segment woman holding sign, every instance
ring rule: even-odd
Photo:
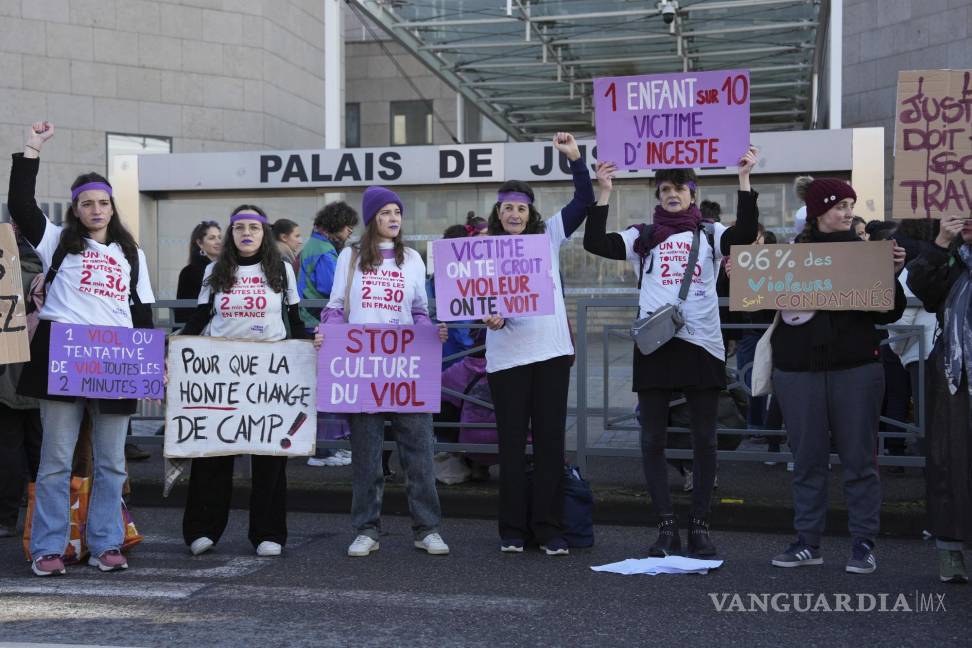
[[[125,475],[124,446],[130,415],[135,412],[136,400],[57,397],[47,394],[51,322],[82,325],[151,328],[154,297],[143,252],[123,224],[114,203],[112,186],[98,173],[81,174],[71,185],[71,202],[62,227],[51,223],[37,205],[34,195],[41,148],[54,136],[54,125],[43,121],[28,128],[24,153],[13,155],[8,202],[11,216],[42,261],[46,277],[46,299],[39,315],[40,322],[31,343],[31,360],[20,378],[19,393],[40,399],[43,434],[40,464],[37,476],[30,548],[33,572],[39,576],[65,573],[63,556],[69,536],[69,494],[73,454],[85,409],[92,420],[93,478],[86,530],[91,565],[105,572],[127,568],[128,562],[120,551],[125,536],[120,506]]]
[[[638,225],[618,233],[606,234],[606,224],[615,168],[611,163],[598,164],[597,175],[601,191],[597,205],[592,208],[585,233],[584,249],[604,258],[629,261],[639,279],[639,318],[645,318],[678,302],[685,322],[672,338],[646,355],[636,343],[633,353],[633,388],[639,400],[643,466],[651,499],[658,521],[658,539],[649,549],[650,556],[665,556],[683,552],[669,491],[665,454],[671,392],[682,391],[690,407],[694,484],[689,524],[687,554],[706,557],[717,553],[708,533],[708,516],[716,471],[717,444],[716,433],[719,394],[726,386],[725,351],[720,325],[716,280],[721,259],[729,254],[731,244],[750,244],[757,237],[758,224],[757,193],[750,188],[750,173],[757,160],[757,150],[751,146],[738,165],[739,188],[736,224],[728,228],[719,223],[706,223],[697,205],[697,179],[693,169],[666,169],[655,172],[656,196],[661,202],[655,209],[651,225]]]
[[[534,205],[534,192],[526,183],[514,180],[502,184],[488,220],[491,236],[540,234],[546,236],[550,248],[552,277],[554,284],[554,315],[510,318],[494,316],[483,319],[488,328],[486,344],[487,378],[493,398],[499,435],[500,489],[499,531],[501,552],[522,553],[526,541],[532,537],[547,555],[567,555],[570,549],[563,535],[562,513],[563,497],[561,481],[564,474],[566,413],[570,371],[574,352],[566,311],[559,268],[559,250],[583,222],[588,207],[594,200],[588,169],[575,140],[570,133],[557,133],[553,139],[553,146],[569,160],[575,189],[573,199],[549,219],[544,220]],[[525,445],[532,430],[534,468],[532,494],[527,485]]]
[[[967,214],[942,217],[940,230],[932,246],[925,249],[917,259],[908,266],[908,285],[928,310],[936,312],[942,331],[932,352],[927,380],[929,400],[926,406],[930,412],[927,434],[926,472],[927,508],[939,558],[939,577],[942,582],[967,583],[969,578],[963,551],[972,547],[972,423],[971,413],[972,333],[969,322],[972,315],[972,221]]]
[[[823,564],[819,544],[825,527],[828,490],[828,469],[832,441],[841,460],[852,545],[851,556],[845,567],[847,572],[865,574],[875,571],[874,542],[879,529],[881,490],[875,454],[885,384],[880,352],[881,334],[874,326],[895,323],[903,313],[907,303],[902,286],[896,280],[894,307],[892,311],[783,311],[778,317],[771,335],[774,392],[781,408],[794,461],[793,486],[794,524],[798,538],[771,561],[775,567],[794,567]],[[842,179],[803,177],[796,178],[796,194],[806,202],[806,223],[795,244],[862,242],[853,229],[853,209],[857,196],[852,186]],[[896,273],[904,266],[905,250],[895,244],[893,250]]]
[[[366,230],[357,246],[345,248],[339,255],[330,299],[321,319],[322,324],[332,323],[412,325],[431,324],[425,288],[425,266],[418,252],[404,246],[402,234],[405,207],[398,195],[385,187],[371,186],[363,193],[361,215]],[[352,523],[358,534],[346,552],[353,557],[364,557],[379,549],[380,517],[385,476],[382,466],[382,448],[386,418],[390,418],[396,437],[401,463],[406,475],[406,492],[413,521],[414,547],[433,555],[448,555],[449,548],[438,532],[441,514],[434,476],[432,415],[427,413],[388,412],[352,414],[350,418],[353,478]],[[444,341],[447,335],[445,324],[439,324],[439,340]],[[319,349],[325,338],[319,331],[314,338]]]
[[[231,213],[229,231],[225,237],[218,259],[206,268],[197,308],[181,333],[188,335],[207,335],[215,337],[271,342],[292,338],[307,338],[299,313],[299,297],[292,265],[282,258],[265,213],[255,205],[241,205]],[[206,552],[219,540],[226,527],[230,506],[235,455],[193,458],[183,526],[184,539],[194,556]],[[259,556],[278,556],[287,538],[286,513],[286,456],[251,455],[252,475],[248,537]]]

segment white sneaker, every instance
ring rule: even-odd
[[[336,451],[334,456],[340,459],[345,463],[340,465],[350,465],[352,461],[352,451],[345,449],[340,449]]]
[[[693,472],[690,470],[686,470],[684,474],[683,488],[683,492],[693,492]]]
[[[265,557],[280,556],[283,547],[278,543],[270,541],[263,541],[256,547],[256,553],[258,556]]]
[[[335,467],[351,465],[351,452],[347,450],[339,450],[334,454],[324,458],[319,458],[313,457],[308,460],[308,465],[315,466]]]
[[[348,548],[347,555],[351,557],[365,557],[375,551],[379,550],[380,546],[379,542],[365,535],[358,535]]]
[[[307,466],[317,467],[321,467],[326,466],[325,459],[321,458],[314,457],[310,457],[307,462]]]
[[[421,540],[416,540],[414,543],[415,548],[421,549],[432,555],[447,555],[450,551],[449,546],[446,544],[438,533],[430,533]]]
[[[201,537],[196,539],[191,543],[190,548],[191,553],[195,556],[200,555],[210,550],[214,545],[214,541],[207,537]]]

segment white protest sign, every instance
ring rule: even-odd
[[[170,341],[168,356],[168,381],[166,401],[165,457],[186,458],[243,454],[301,456],[314,454],[316,442],[316,353],[311,342],[306,340],[288,340],[277,342],[261,342],[192,336],[174,336]]]

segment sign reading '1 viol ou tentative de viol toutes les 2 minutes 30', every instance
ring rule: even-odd
[[[613,162],[621,169],[639,169],[721,167],[735,166],[748,149],[750,89],[748,70],[719,71],[595,78],[594,83],[595,117],[598,160]]]
[[[812,311],[821,310],[887,311],[893,309],[896,287],[893,265],[892,241],[800,244],[796,245],[765,245],[731,246],[730,287],[730,311],[782,310]]]
[[[496,237],[469,237],[433,241],[433,254],[436,307],[436,317],[441,321],[455,321],[477,319],[493,315],[505,317],[521,317],[554,314],[554,284],[552,276],[549,239],[542,234]]]

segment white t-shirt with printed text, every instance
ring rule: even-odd
[[[66,254],[53,282],[48,288],[44,304],[39,314],[40,319],[62,323],[126,327],[131,328],[133,324],[129,305],[131,268],[120,245],[114,242],[106,245],[85,237],[85,249],[79,254]],[[44,274],[49,270],[60,241],[63,228],[48,221],[42,238],[35,250],[42,262]],[[143,305],[155,302],[144,252],[138,248],[137,253],[139,265],[137,293]]]
[[[504,327],[498,330],[487,330],[486,347],[487,372],[492,373],[574,353],[568,325],[559,265],[560,248],[568,239],[564,230],[560,211],[546,221],[546,235],[549,241],[551,256],[551,274],[554,285],[554,297],[555,311],[553,315],[506,318]]]
[[[278,341],[286,338],[286,329],[283,319],[287,314],[283,305],[283,294],[275,292],[269,287],[261,264],[237,267],[234,286],[227,292],[217,292],[213,302],[214,313],[203,334],[218,337],[267,341]],[[300,300],[292,267],[283,261],[287,282],[287,307],[298,304]],[[199,295],[198,304],[205,304],[209,302],[211,291],[208,280],[216,263],[210,263],[205,269],[202,288]]]
[[[704,232],[700,232],[700,246],[698,260],[688,295],[681,307],[687,323],[675,336],[702,347],[720,361],[725,361],[725,351],[720,325],[718,298],[716,290],[717,270],[722,258],[721,249],[721,238],[727,228],[719,223],[714,223],[714,250]],[[639,299],[639,318],[646,317],[663,306],[677,302],[683,276],[688,262],[694,234],[690,231],[672,235],[651,250],[651,258],[646,257],[644,261],[644,272]],[[619,233],[625,243],[627,259],[632,265],[636,277],[641,269],[641,257],[634,252],[634,245],[640,235],[638,229],[630,228]]]
[[[405,247],[404,263],[400,269],[393,258],[384,260],[376,270],[363,273],[360,267],[360,254],[350,278],[352,282],[349,297],[350,304],[344,304],[344,298],[348,279],[352,250],[349,245],[342,250],[337,261],[331,295],[327,309],[343,309],[349,324],[392,324],[413,325],[413,310],[428,314],[428,300],[425,287],[425,265],[417,251]]]

